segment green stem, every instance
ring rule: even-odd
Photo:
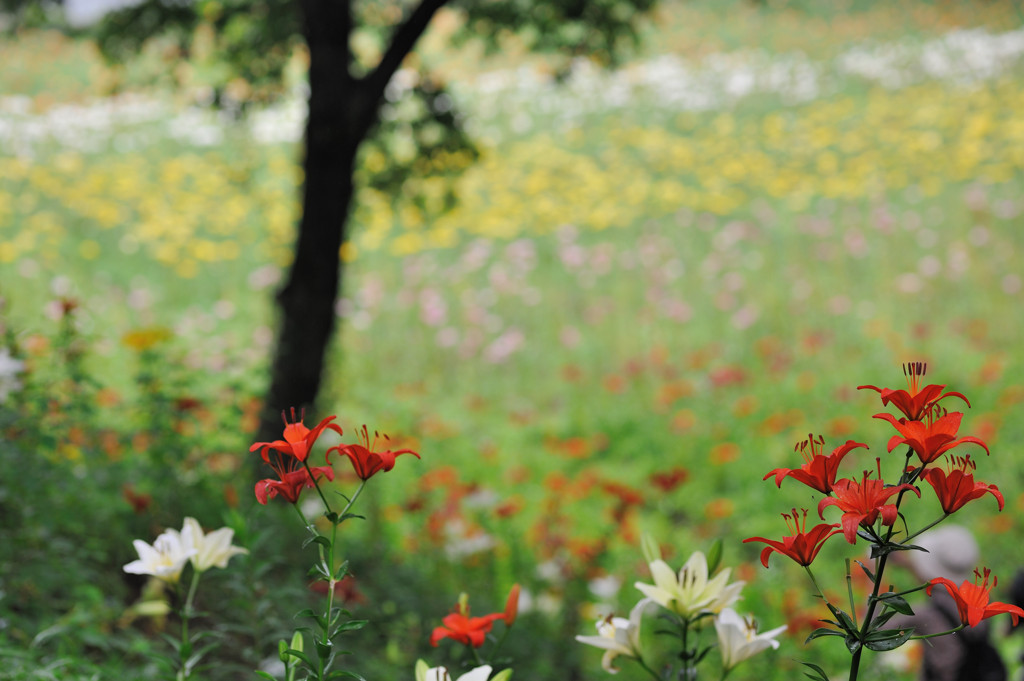
[[[854,653],[851,662],[849,681],[856,681],[866,638],[869,632],[870,624],[873,619],[878,600],[878,595],[889,553],[879,556],[872,590],[863,621],[858,634],[860,645]],[[913,453],[913,449],[908,447],[901,477],[903,479]],[[898,513],[903,498],[907,490],[903,489],[898,493],[895,505]],[[894,524],[888,527],[884,541],[885,545],[889,543],[894,533]]]
[[[312,526],[307,520],[299,507],[298,503],[294,503],[293,507],[299,515],[302,521],[303,526],[308,529],[313,530]]]
[[[804,567],[807,574],[819,596],[826,604],[830,602],[818,584],[808,564],[804,566]]]
[[[850,605],[850,615],[855,620],[857,619],[856,610],[856,605],[854,601],[851,570],[851,561],[848,557],[846,560],[846,579],[848,591],[848,597]]]
[[[680,616],[679,620],[681,629],[681,641],[683,651],[681,655],[684,666],[682,671],[683,677],[688,681],[692,681],[697,678],[697,670],[695,661],[699,645],[694,647],[692,654],[689,648],[689,631],[691,622],[689,618]]]
[[[944,515],[935,520],[912,534],[908,534],[907,538],[900,543],[905,544],[914,538],[920,535],[948,518],[950,514],[944,514]]]
[[[636,651],[636,657],[634,658],[641,667],[649,674],[658,681],[662,681],[661,676],[644,661],[641,656],[639,651]]]
[[[496,660],[498,652],[499,652],[508,636],[510,629],[510,625],[506,624],[503,631],[501,637],[497,639],[491,653],[491,658]]]
[[[307,460],[303,460],[303,464],[309,477],[317,491],[325,507],[325,513],[331,513],[331,508],[317,481],[315,476],[309,465]]]
[[[333,603],[336,582],[334,568],[334,550],[338,525],[333,524],[331,538],[326,564],[330,572],[330,577],[328,581],[327,606],[325,614],[325,628],[323,634],[323,641],[324,645],[329,645],[330,641],[330,632],[333,624],[332,619]]]
[[[892,596],[898,596],[902,597],[924,589],[930,585],[927,582],[916,587],[903,591],[897,592],[893,592]],[[877,600],[885,600],[883,597]]]
[[[193,568],[193,573],[191,582],[185,602],[180,612],[181,622],[181,642],[179,648],[179,670],[176,678],[181,681],[190,677],[186,668],[186,663],[191,654],[191,646],[189,640],[189,621],[192,615],[194,599],[201,573]]]
[[[338,582],[336,578],[335,557],[335,548],[337,540],[338,526],[342,523],[366,484],[364,479],[355,492],[349,499],[341,514],[337,516],[332,524],[332,530],[325,563],[329,572],[327,598],[327,606],[324,618],[325,625],[322,642],[324,646],[329,646],[331,642],[332,631],[334,627],[334,621],[333,606],[335,594],[335,587]],[[322,498],[329,513],[332,511],[321,493]],[[324,670],[320,669],[322,678]]]
[[[921,635],[915,635],[910,637],[910,640],[921,640],[930,638],[937,637],[945,636],[949,634],[958,632],[965,628],[966,625],[962,624],[955,628],[947,631],[937,633]]]
[[[343,518],[347,514],[366,485],[366,481],[363,480],[355,492],[349,500],[339,517]]]

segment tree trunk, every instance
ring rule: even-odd
[[[305,35],[309,51],[309,111],[305,134],[304,181],[302,191],[302,213],[293,262],[286,283],[277,295],[279,310],[277,347],[272,361],[270,386],[265,400],[258,439],[263,441],[281,438],[281,411],[294,407],[300,409],[313,406],[321,384],[325,355],[335,328],[335,303],[341,281],[340,249],[353,195],[353,172],[358,145],[365,134],[356,123],[360,109],[367,107],[357,82],[349,77],[349,36],[350,20],[348,3],[341,0],[301,0]]]
[[[278,336],[271,369],[271,381],[263,407],[257,441],[279,439],[283,425],[279,417],[282,410],[312,407],[319,392],[327,350],[335,328],[335,303],[341,284],[340,251],[354,193],[354,169],[358,149],[376,121],[385,87],[445,0],[422,0],[396,29],[379,65],[363,79],[351,76],[349,40],[352,28],[351,0],[299,0],[303,16],[303,29],[309,52],[309,113],[306,127],[302,213],[294,258],[287,281],[277,296],[280,311]]]

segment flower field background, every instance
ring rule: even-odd
[[[759,548],[741,539],[779,533],[778,509],[800,498],[761,479],[771,469],[800,463],[793,444],[820,432],[832,448],[854,438],[882,457],[889,433],[876,419],[877,397],[855,390],[862,383],[901,387],[900,362],[927,359],[930,379],[972,396],[964,428],[989,443],[978,470],[1007,497],[1003,514],[983,500],[957,516],[979,535],[987,564],[1008,582],[1020,566],[1024,376],[1020,346],[1024,324],[1024,33],[1019,12],[993,3],[852,4],[845,13],[822,14],[800,4],[668,3],[635,61],[611,73],[581,63],[558,85],[544,63],[506,53],[487,60],[445,48],[443,21],[421,56],[444,74],[482,154],[457,180],[458,205],[441,212],[445,186],[420,179],[407,198],[364,189],[359,196],[338,310],[341,328],[322,405],[350,435],[365,422],[418,452],[364,493],[366,521],[345,527],[344,552],[353,565],[343,599],[370,626],[350,637],[351,667],[371,679],[410,679],[416,659],[434,654],[429,633],[463,590],[482,611],[498,608],[513,583],[522,584],[521,620],[506,644],[518,679],[599,678],[599,655],[574,642],[603,613],[627,613],[642,575],[641,533],[654,536],[673,565],[722,537],[726,561],[747,584],[740,608],[755,613],[765,630],[788,623],[780,651],[754,659],[733,678],[796,679],[800,660],[842,664],[843,646],[802,644],[820,614],[795,564],[758,567]],[[152,54],[113,72],[83,42],[40,32],[4,42],[0,87],[0,363],[25,362],[14,378],[0,374],[0,679],[165,678],[155,662],[168,621],[141,615],[146,581],[123,574],[132,543],[193,516],[206,527],[230,526],[250,555],[237,558],[200,605],[222,640],[207,678],[237,678],[276,659],[276,641],[294,627],[289,614],[317,595],[301,588],[305,566],[288,508],[254,504],[252,437],[273,336],[273,293],[289,260],[300,174],[297,155],[304,111],[299,97],[235,118],[190,104],[202,87],[201,68],[183,63],[196,87],[184,92],[144,86],[159,69]],[[842,583],[841,545],[821,552]],[[391,114],[401,116],[402,82],[395,83]]]

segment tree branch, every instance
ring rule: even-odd
[[[377,100],[383,95],[384,89],[405,58],[412,50],[433,17],[440,8],[446,4],[448,0],[421,0],[420,4],[413,9],[395,31],[388,47],[380,62],[371,73],[366,76],[365,81],[372,96]]]

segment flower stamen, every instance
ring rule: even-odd
[[[799,452],[806,462],[810,463],[815,456],[823,455],[824,441],[823,436],[819,435],[816,440],[814,434],[809,434],[807,439],[797,443],[793,450]]]
[[[927,367],[927,363],[923,362],[910,362],[903,365],[903,371],[907,379],[908,387],[908,391],[911,396],[916,395],[919,391],[919,380],[925,376]]]

